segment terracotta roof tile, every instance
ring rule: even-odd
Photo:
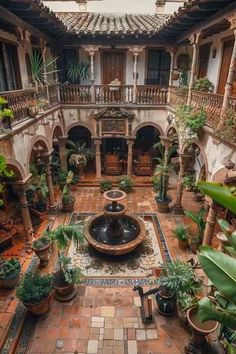
[[[114,35],[123,33],[124,34],[153,34],[158,33],[158,30],[169,17],[168,15],[164,15],[158,14],[150,15],[124,14],[126,15],[106,14],[84,13],[74,13],[65,12],[61,13],[57,13],[57,15],[61,20],[67,28],[69,33],[79,34],[114,34]]]

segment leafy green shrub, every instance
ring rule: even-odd
[[[31,272],[30,272],[25,273],[25,274],[17,288],[16,293],[17,297],[24,303],[35,303],[39,302],[44,299],[47,298],[53,289],[53,276],[51,275],[46,275],[40,276],[39,274]]]
[[[185,127],[186,128],[191,129],[189,130],[193,133],[197,133],[199,129],[203,127],[205,125],[206,119],[206,113],[204,109],[203,108],[197,109],[190,105],[184,104],[180,104],[182,105],[177,106],[176,115],[176,126],[180,125]]]
[[[193,269],[185,262],[179,260],[175,260],[172,262],[167,262],[163,264],[163,269],[161,274],[157,281],[158,284],[170,294],[175,294],[179,298],[181,298],[182,294],[194,294],[199,288],[199,281],[196,281],[195,275]]]
[[[208,91],[212,92],[213,88],[213,83],[206,77],[202,77],[204,78],[201,78],[195,81],[194,86],[193,84],[193,89],[197,91],[210,92]]]
[[[0,279],[3,279],[7,278],[18,271],[20,271],[21,267],[20,262],[16,259],[9,259],[11,260],[6,260],[1,263],[0,266]]]
[[[127,193],[131,192],[133,188],[134,184],[133,180],[130,177],[126,176],[122,176],[118,178],[118,185],[120,190],[122,190]]]
[[[184,188],[188,188],[192,190],[195,184],[194,181],[195,178],[194,175],[186,175],[183,179],[183,186]]]
[[[42,236],[44,237],[41,237],[33,242],[32,246],[34,247],[32,248],[39,249],[46,247],[51,241],[49,240],[51,239],[46,238],[48,237]]]
[[[183,224],[178,224],[180,225],[177,225],[174,231],[174,234],[177,239],[181,241],[187,241],[188,239],[188,228],[187,226]]]
[[[108,180],[102,180],[100,184],[100,188],[101,192],[105,192],[112,189],[112,182]]]
[[[72,268],[71,257],[67,257],[65,256],[61,253],[59,256],[59,258],[60,268],[63,274],[65,281],[69,284],[73,284],[78,285],[81,283],[81,279],[82,273],[80,268],[78,267],[73,267]]]

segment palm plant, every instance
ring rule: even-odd
[[[159,142],[155,143],[152,148],[157,151],[158,151],[159,157],[158,157],[153,158],[159,162],[160,162],[160,160],[164,159],[165,149],[160,140]],[[169,164],[172,157],[176,155],[177,151],[177,145],[173,145],[168,149],[167,154],[167,163]]]
[[[59,71],[55,69],[51,69],[49,68],[54,67],[55,64],[58,59],[58,57],[49,58],[44,61],[42,56],[40,52],[36,50],[33,50],[29,57],[30,61],[32,78],[33,83],[36,89],[36,92],[38,92],[39,87],[43,87],[45,85],[49,85],[54,83],[54,79],[49,78],[54,74]]]
[[[82,143],[82,144],[68,140],[67,145],[68,143],[69,148],[68,150],[69,160],[69,164],[79,170],[79,175],[81,175],[85,166],[87,165],[88,160],[92,158],[94,155],[92,149],[86,147],[86,143]]]
[[[82,61],[78,62],[74,61],[70,61],[68,65],[68,69],[67,76],[69,80],[72,84],[78,82],[78,80],[80,80],[84,81],[90,77],[90,67],[89,63],[86,63]]]
[[[202,207],[197,213],[190,211],[185,210],[184,212],[186,216],[190,218],[197,226],[197,230],[196,239],[200,241],[198,242],[202,242],[205,228],[206,224],[204,217],[205,209]]]
[[[30,170],[32,174],[31,180],[31,184],[29,185],[28,190],[32,191],[36,198],[36,208],[41,211],[45,211],[46,207],[46,200],[48,196],[48,189],[45,172],[40,174],[39,174],[37,169],[35,165],[32,164],[30,167]]]

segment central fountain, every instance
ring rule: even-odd
[[[145,225],[143,221],[133,215],[126,213],[126,209],[124,205],[120,203],[118,203],[126,197],[126,193],[120,190],[110,190],[103,194],[104,198],[110,202],[104,206],[104,213],[94,216],[88,223],[85,228],[85,237],[89,244],[99,252],[110,255],[121,255],[126,254],[134,250],[138,245],[142,243],[145,238],[146,233],[145,229]]]

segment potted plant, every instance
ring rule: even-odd
[[[131,192],[133,189],[134,185],[134,181],[128,176],[120,176],[118,179],[118,185],[119,189],[127,193]]]
[[[32,249],[33,249],[35,253],[38,257],[40,261],[40,267],[46,267],[48,264],[51,251],[51,245],[52,243],[50,239],[45,235],[34,241],[32,245]]]
[[[34,118],[39,112],[39,108],[37,102],[37,100],[35,99],[31,99],[33,100],[29,100],[28,103],[28,109],[27,107],[28,115],[32,118]]]
[[[194,196],[193,195],[193,200],[196,202],[202,202],[203,198],[204,198],[204,194],[202,193],[197,185],[196,184],[193,188]]]
[[[4,97],[0,97],[0,119],[1,119],[3,123],[3,127],[6,129],[12,129],[11,123],[14,118],[13,112],[12,109],[10,109],[4,106],[7,106],[8,102]]]
[[[66,182],[61,193],[62,197],[62,201],[63,209],[64,212],[72,212],[74,209],[75,198],[71,194],[70,188],[73,178],[74,175],[72,171],[69,171],[66,180]]]
[[[35,170],[34,173],[31,167],[31,170],[33,175],[31,180],[31,184],[29,186],[29,190],[31,190],[34,194],[34,200],[35,208],[40,212],[45,212],[47,209],[47,203],[48,189],[46,181],[46,177],[45,173],[40,174]]]
[[[18,282],[19,282],[21,267],[20,262],[16,259],[11,258],[13,259],[5,260],[1,260],[0,263],[0,284],[3,288],[8,289],[13,289]]]
[[[81,144],[81,145],[70,140],[69,141],[68,139],[67,144],[69,147],[68,153],[69,157],[69,164],[77,170],[80,177],[83,177],[84,173],[84,169],[87,165],[88,161],[94,157],[94,153],[92,149],[86,147],[86,143]]]
[[[212,82],[206,77],[204,77],[196,80],[193,86],[193,90],[205,92],[212,92],[214,87]]]
[[[183,186],[186,191],[193,191],[194,183],[194,176],[192,175],[186,175],[183,179]]]
[[[24,306],[32,313],[36,315],[42,315],[46,313],[50,310],[51,299],[51,295],[53,288],[53,275],[45,275],[41,276],[37,273],[29,271],[25,273],[25,274],[17,288],[16,295],[20,301],[21,300]]]
[[[197,231],[195,235],[191,235],[189,239],[189,243],[191,248],[194,253],[196,253],[196,252],[201,244],[202,244],[206,223],[204,219],[204,216],[205,210],[202,206],[197,213],[185,210],[184,212],[186,216],[190,218],[197,226]]]
[[[63,225],[59,226],[57,229],[48,233],[48,237],[56,243],[58,251],[59,269],[54,276],[54,295],[58,300],[63,301],[67,301],[73,298],[77,291],[77,286],[80,282],[81,273],[80,269],[76,267],[72,267],[71,262],[71,258],[65,256],[65,251],[68,246],[70,241],[74,242],[77,248],[79,244],[84,244],[83,222],[74,225],[69,226]]]
[[[178,224],[180,225],[177,225],[174,231],[174,234],[177,239],[178,239],[178,244],[180,249],[182,250],[186,250],[188,246],[188,227],[183,224]]]
[[[100,184],[100,190],[101,192],[105,192],[112,189],[112,181],[106,180],[102,180]]]
[[[159,212],[166,213],[169,211],[169,203],[170,203],[172,199],[171,197],[167,195],[168,184],[169,178],[169,171],[168,166],[165,162],[165,160],[161,160],[160,164],[157,167],[156,172],[155,172],[157,177],[158,176],[160,180],[158,193],[156,197],[155,198],[157,205],[157,209]]]
[[[8,171],[6,159],[3,155],[0,154],[0,176],[1,180],[5,177],[6,177],[10,178],[14,176],[14,175],[13,171],[9,170]],[[4,191],[4,186],[1,182],[0,184],[0,193],[3,193]],[[0,206],[4,205],[3,204],[3,201],[0,197]]]
[[[174,122],[177,130],[182,137],[183,141],[187,142],[189,139],[189,141],[193,138],[194,138],[201,128],[205,125],[206,119],[206,113],[204,109],[202,108],[199,109],[194,107],[195,106],[184,104],[182,104],[177,106],[175,118]]]
[[[178,260],[174,260],[173,262],[167,262],[163,264],[162,272],[160,276],[157,280],[158,285],[159,284],[160,288],[156,295],[156,301],[157,309],[161,314],[166,315],[173,315],[176,311],[176,302],[178,298],[181,298],[182,294],[191,293],[196,287],[197,282],[196,281],[194,272],[191,266],[186,262]]]
[[[153,176],[152,180],[153,184],[153,188],[154,192],[158,193],[160,185],[160,177],[158,176]]]

